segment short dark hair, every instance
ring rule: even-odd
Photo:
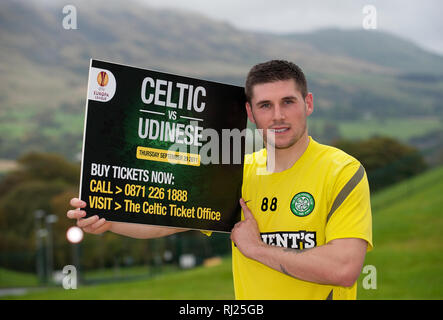
[[[253,87],[254,85],[266,83],[293,79],[297,85],[304,99],[308,92],[306,78],[301,68],[294,63],[284,60],[271,60],[266,62],[258,64],[252,67],[247,76],[245,87],[245,92],[248,103],[251,103]]]

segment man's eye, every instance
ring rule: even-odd
[[[270,104],[266,103],[265,104],[261,104],[260,107],[261,108],[269,108],[270,106]]]
[[[294,103],[294,101],[292,100],[284,100],[284,104],[286,104],[286,105]]]

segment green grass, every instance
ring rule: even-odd
[[[335,123],[339,128],[340,134],[343,138],[350,139],[365,139],[375,135],[380,136],[387,136],[406,142],[411,138],[421,136],[433,131],[441,129],[442,123],[439,118],[402,118],[398,119],[392,118],[384,120],[373,119],[353,121],[345,121],[343,120]],[[324,123],[330,120],[311,118],[309,123],[320,130],[324,129]]]
[[[14,271],[0,268],[0,288],[17,287],[28,287],[37,286],[38,282],[37,278],[35,275],[27,273]]]
[[[443,168],[439,168],[385,190],[372,197],[373,219],[373,232],[374,250],[367,254],[365,265],[375,265],[377,272],[377,290],[365,290],[362,286],[362,280],[367,275],[361,274],[359,282],[358,299],[443,299],[443,293],[443,196]]]
[[[133,300],[140,299],[151,299],[172,300],[187,299],[191,300],[198,299],[212,299],[217,300],[234,298],[231,267],[231,258],[225,258],[220,265],[209,267],[198,267],[194,269],[186,271],[181,271],[171,274],[160,275],[151,279],[80,287],[75,290],[65,290],[61,288],[55,288],[42,291],[36,291],[23,296],[8,298],[15,299],[129,299]]]
[[[438,118],[419,118],[415,119],[388,119],[384,121],[376,120],[363,120],[356,122],[344,122],[340,125],[340,129],[344,137],[355,139],[364,139],[375,135],[382,136],[387,136],[399,139],[399,140],[406,141],[411,138],[424,135],[434,130],[441,129],[442,123]]]
[[[443,299],[443,191],[443,167],[431,171],[372,195],[374,250],[367,254],[365,264],[375,266],[377,274],[377,288],[373,290],[363,288],[363,279],[368,275],[362,274],[358,281],[358,299]],[[56,288],[30,293],[24,296],[10,298],[29,299],[234,299],[232,282],[231,259],[226,257],[220,265],[213,267],[199,267],[192,270],[169,273],[145,280],[88,286],[83,286],[76,290],[66,290]],[[8,275],[5,270],[0,270],[0,275]]]

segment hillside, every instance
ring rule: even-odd
[[[430,76],[434,75],[442,77],[443,63],[443,57],[426,51],[411,42],[388,33],[375,30],[368,32],[365,30],[353,30],[325,29],[306,33],[281,35],[281,37],[290,40],[305,43],[326,54],[334,56],[341,56],[361,60],[391,69],[396,70],[401,74],[427,74]]]
[[[316,105],[315,117],[332,121],[360,121],[364,119],[380,120],[406,118],[419,119],[442,118],[443,84],[442,73],[443,57],[428,53],[409,41],[382,32],[341,30],[326,30],[308,34],[286,35],[262,34],[243,31],[225,23],[187,12],[155,9],[130,1],[123,2],[78,0],[70,2],[77,8],[78,30],[65,30],[62,26],[64,3],[17,0],[0,1],[0,158],[13,159],[31,149],[58,152],[70,157],[80,151],[83,129],[83,119],[89,59],[93,58],[235,84],[242,85],[247,71],[255,63],[274,58],[289,59],[301,65],[307,74],[310,90],[314,92]]]
[[[361,286],[361,281],[365,275],[360,276],[359,299],[443,299],[443,277],[441,273],[443,266],[443,236],[441,232],[443,228],[443,199],[441,195],[443,191],[443,166],[435,169],[377,193],[372,197],[374,250],[368,253],[364,264],[376,266],[378,278],[376,290],[364,290]]]
[[[372,196],[374,249],[367,254],[364,265],[374,265],[377,272],[377,290],[365,290],[362,285],[365,274],[361,275],[358,281],[358,299],[443,299],[443,277],[441,273],[443,266],[443,236],[441,232],[443,228],[443,200],[441,196],[443,189],[443,166],[389,188]],[[233,299],[231,260],[227,257],[220,266],[212,267],[200,267],[192,270],[169,274],[146,280],[86,287],[76,290],[53,289],[46,291],[32,293],[22,298],[29,299]],[[126,292],[123,297],[120,292]],[[17,286],[24,285],[16,282]]]

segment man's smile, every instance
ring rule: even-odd
[[[269,130],[271,133],[278,134],[282,134],[288,131],[289,131],[290,127],[286,126],[281,126],[277,127],[269,128]]]

